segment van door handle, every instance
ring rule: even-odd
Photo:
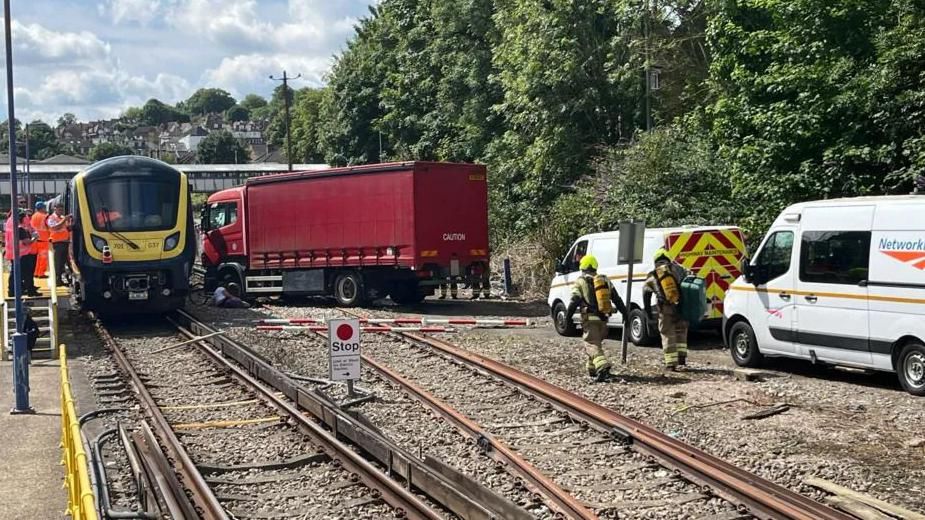
[[[818,299],[817,296],[813,295],[807,295],[809,296],[805,296],[805,300],[808,302],[812,303],[816,303]]]
[[[788,301],[791,299],[791,295],[787,293],[779,293],[779,298],[783,300]]]

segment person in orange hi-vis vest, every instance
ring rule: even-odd
[[[64,204],[56,203],[53,213],[49,214],[46,224],[50,232],[50,236],[54,258],[54,265],[57,278],[56,285],[61,286],[65,284],[63,277],[65,273],[70,237],[69,227],[71,223],[70,217],[64,214]]]
[[[34,277],[42,279],[47,278],[48,256],[50,236],[50,232],[46,223],[47,216],[46,205],[44,202],[37,202],[35,208],[35,212],[31,218],[32,227],[38,233],[38,237],[33,247],[37,256],[36,261],[36,266],[34,272]]]

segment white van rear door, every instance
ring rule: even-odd
[[[925,197],[920,201],[904,201],[900,203],[883,203],[878,206],[875,216],[870,265],[871,269],[868,285],[870,313],[870,347],[875,368],[892,370],[892,348],[894,343],[902,337],[909,336],[925,339],[925,223],[922,219],[925,214]]]
[[[797,340],[802,355],[830,362],[864,366],[870,366],[868,288],[870,248],[874,206],[811,207],[804,209],[801,220],[800,250],[796,297],[797,317]]]

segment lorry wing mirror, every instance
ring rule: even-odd
[[[210,223],[208,217],[208,206],[204,205],[200,211],[200,228],[202,232],[209,231],[209,227]]]

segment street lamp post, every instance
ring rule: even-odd
[[[27,339],[23,331],[24,320],[22,294],[20,252],[20,244],[18,238],[17,174],[16,169],[16,136],[14,102],[10,4],[10,0],[4,0],[4,14],[8,113],[9,135],[9,161],[11,196],[11,215],[10,224],[13,228],[12,236],[13,258],[12,264],[15,304],[16,332],[12,335],[13,343],[14,364],[13,377],[15,397],[15,404],[10,414],[22,414],[35,413],[29,404],[29,362],[27,348]]]

